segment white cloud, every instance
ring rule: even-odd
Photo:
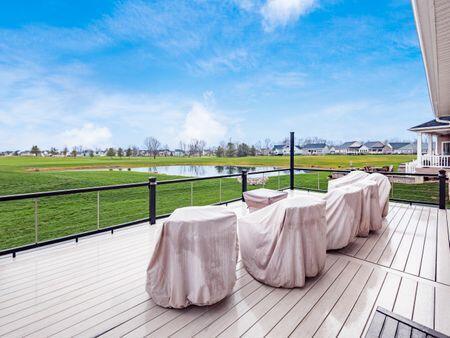
[[[79,146],[83,146],[85,148],[103,148],[111,145],[112,138],[112,134],[108,127],[100,127],[95,125],[91,123],[86,123],[80,128],[75,128],[65,131],[59,135],[60,141],[59,143],[64,144],[69,147]]]
[[[264,19],[263,24],[265,30],[270,31],[274,30],[278,26],[285,26],[289,23],[296,21],[299,17],[307,13],[313,9],[317,4],[317,0],[268,0],[265,4],[261,9],[261,13]]]
[[[198,60],[196,63],[196,67],[193,68],[194,72],[204,73],[209,74],[213,73],[228,72],[228,71],[237,72],[244,68],[252,67],[254,60],[245,49],[240,48],[226,53],[219,52],[215,53],[215,55],[209,58],[205,59]]]
[[[214,113],[210,111],[202,104],[198,103],[194,103],[191,109],[186,116],[184,122],[182,129],[181,138],[182,141],[186,141],[194,139],[204,140],[209,144],[216,143],[221,140],[227,135],[228,129],[226,124],[224,121],[220,121],[218,117]]]

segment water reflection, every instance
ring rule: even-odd
[[[249,171],[261,171],[277,169],[276,167],[270,166],[259,167],[249,166],[244,167],[242,166],[216,166],[194,165],[176,165],[174,166],[158,166],[139,168],[131,168],[132,171],[163,174],[172,175],[182,176],[199,177],[204,177],[220,175],[235,174],[242,172],[245,169]],[[266,173],[265,176],[274,176],[279,174],[276,172],[274,173]],[[260,175],[252,175],[252,177],[256,177]]]

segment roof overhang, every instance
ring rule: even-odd
[[[411,0],[413,8],[418,35],[427,77],[429,93],[434,114],[438,118],[445,116],[450,116],[450,0]]]
[[[435,127],[429,127],[415,128],[411,128],[408,130],[415,132],[421,132],[429,134],[433,134],[446,135],[450,134],[450,126],[439,126]]]

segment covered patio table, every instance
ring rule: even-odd
[[[156,245],[147,270],[147,291],[156,304],[164,307],[183,308],[192,304],[199,305],[208,305],[213,304],[221,300],[231,293],[236,280],[235,272],[238,254],[237,235],[237,218],[234,212],[223,206],[204,206],[200,207],[189,207],[176,209],[158,228],[156,234]]]
[[[244,199],[251,212],[265,207],[281,200],[287,198],[288,194],[287,192],[261,188],[258,189],[247,191],[243,193]]]

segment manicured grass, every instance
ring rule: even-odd
[[[37,170],[81,168],[134,167],[139,167],[163,165],[179,165],[183,164],[192,165],[231,165],[254,166],[272,166],[287,167],[289,164],[289,156],[259,156],[257,157],[227,158],[209,157],[157,157],[156,159],[143,157],[131,158],[88,157],[66,158],[20,157],[0,157],[0,171],[12,171]],[[335,155],[328,155],[324,156],[296,156],[295,161],[296,166],[307,167],[338,168],[363,167],[367,165],[374,166],[394,165],[396,169],[400,163],[411,161],[416,156],[408,155],[363,155],[357,156]]]
[[[49,239],[96,229],[148,217],[148,189],[145,187],[101,192],[42,198],[37,201],[29,200],[0,203],[0,250],[34,242],[36,234],[34,209],[37,202],[38,210],[38,223],[37,240],[42,241]],[[127,171],[84,171],[54,170],[64,168],[121,166],[125,167],[138,166],[178,164],[199,164],[256,165],[288,167],[288,157],[258,157],[226,159],[222,158],[162,158],[152,159],[134,158],[130,159],[88,158],[12,158],[0,158],[0,195],[34,192],[147,181],[149,174]],[[204,205],[237,198],[241,195],[241,184],[234,178],[229,178],[158,186],[157,199],[157,210],[159,215],[172,212],[175,208],[191,205]],[[403,163],[409,161],[411,156],[324,156],[296,157],[296,165],[304,167],[347,167],[351,161],[354,167],[367,165],[378,166]],[[426,201],[437,201],[437,183],[414,185],[394,184],[393,197]],[[329,172],[312,173],[298,174],[295,179],[296,187],[326,190]],[[289,178],[286,174],[270,178],[265,187],[276,189],[289,186]],[[158,180],[171,179],[176,177],[164,175],[156,175]],[[97,210],[97,197],[99,201],[99,210]],[[258,187],[250,185],[250,190]]]

